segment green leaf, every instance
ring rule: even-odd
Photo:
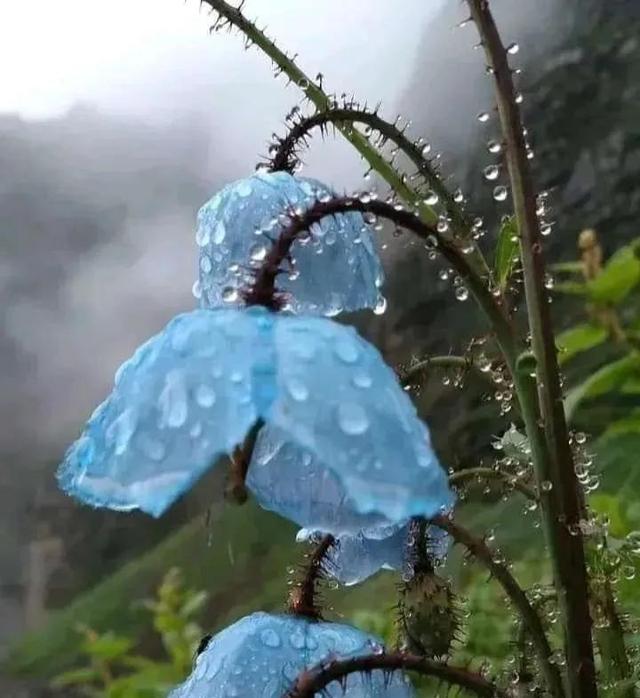
[[[76,685],[83,685],[92,683],[100,678],[98,671],[92,668],[88,667],[86,668],[79,668],[66,671],[56,676],[51,683],[52,687],[59,688]]]
[[[554,285],[554,291],[571,295],[577,295],[584,296],[589,293],[589,288],[587,284],[583,282],[556,282]]]
[[[86,653],[93,657],[109,661],[117,659],[127,654],[132,648],[134,644],[133,640],[128,638],[116,635],[110,631],[94,639],[87,640],[84,646]]]
[[[607,437],[623,434],[632,434],[634,433],[640,435],[640,410],[634,410],[629,416],[611,423],[602,436]]]
[[[609,531],[611,535],[618,539],[622,539],[630,532],[631,528],[626,512],[626,508],[623,502],[617,495],[600,493],[598,494],[592,494],[589,498],[589,504],[596,513],[607,516],[609,523]]]
[[[579,404],[586,398],[594,398],[617,389],[629,379],[640,374],[640,354],[633,353],[602,367],[590,376],[582,383],[575,387],[567,393],[564,402],[567,419],[571,418]]]
[[[562,262],[553,264],[548,267],[552,272],[561,273],[582,273],[584,268],[582,262],[578,261],[572,261],[568,262]]]
[[[615,252],[599,275],[588,283],[589,294],[593,300],[599,303],[620,303],[640,281],[640,260],[637,255],[640,245],[636,242],[621,248]]]
[[[520,254],[519,249],[517,221],[512,215],[504,219],[501,226],[496,246],[494,267],[496,279],[500,288],[504,290],[516,264]]]
[[[557,337],[556,342],[559,351],[558,355],[558,359],[561,364],[565,363],[579,353],[589,350],[602,343],[607,339],[608,333],[604,328],[590,323],[585,323],[571,328],[563,332]]]

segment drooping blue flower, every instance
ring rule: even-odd
[[[324,495],[304,486],[309,455],[328,472],[339,488],[339,495],[359,515],[371,516],[371,523],[404,521],[414,515],[431,516],[451,504],[452,497],[445,474],[431,448],[426,428],[418,418],[414,407],[375,348],[351,329],[323,318],[272,314],[261,308],[198,310],[175,317],[161,333],[147,342],[119,369],[112,394],[93,414],[80,438],[68,451],[58,474],[62,488],[89,504],[125,510],[137,508],[158,516],[222,456],[240,443],[259,418],[303,455],[296,463],[287,463],[269,495],[249,479],[249,484],[262,504],[272,496],[276,501],[296,481],[299,504],[306,496],[309,512]],[[270,507],[308,527],[317,527],[315,517],[305,520],[275,506]],[[360,521],[356,518],[335,528],[335,533],[361,530]],[[326,503],[339,509],[340,502],[327,496]]]
[[[196,240],[200,248],[199,269],[199,291],[202,307],[210,308],[243,304],[239,289],[246,288],[251,281],[251,271],[262,262],[273,239],[277,238],[282,227],[281,217],[293,209],[304,210],[321,198],[334,196],[334,192],[317,180],[294,176],[286,172],[257,173],[228,185],[201,208],[198,214]],[[384,278],[371,230],[360,213],[350,212],[327,218],[313,228],[309,238],[295,242],[291,253],[296,266],[278,278],[278,288],[289,294],[289,307],[295,313],[334,315],[340,312],[379,307],[384,303],[379,290]]]
[[[341,535],[329,550],[323,564],[323,572],[340,583],[348,586],[360,583],[383,569],[401,571],[403,576],[409,578],[413,575],[413,561],[410,546],[411,527],[408,523],[369,529],[352,535],[346,534]],[[439,528],[431,526],[428,530],[428,537],[426,544],[428,554],[436,561],[443,561],[449,549],[449,536]],[[324,532],[301,529],[296,540],[303,541],[313,539],[322,536]]]
[[[346,658],[379,652],[383,647],[377,638],[347,625],[327,622],[316,622],[292,615],[272,615],[259,612],[243,618],[214,636],[197,659],[190,677],[170,694],[168,698],[227,698],[235,696],[243,698],[281,698],[291,689],[300,673],[326,659]],[[408,678],[402,672],[395,672],[390,676],[385,671],[377,670],[366,675],[355,673],[350,675],[343,686],[338,682],[329,685],[325,695],[336,698],[411,698],[414,693]]]

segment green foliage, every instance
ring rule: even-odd
[[[506,216],[503,220],[500,229],[496,246],[495,253],[494,272],[499,288],[504,291],[506,288],[511,275],[519,258],[519,242],[517,220],[512,216]]]
[[[67,671],[56,676],[52,682],[54,688],[75,687],[83,695],[99,698],[162,698],[176,684],[185,678],[191,668],[193,657],[203,632],[195,619],[201,612],[207,599],[206,593],[185,588],[181,572],[176,567],[167,573],[158,589],[156,598],[144,601],[140,604],[151,613],[153,626],[160,638],[165,652],[165,659],[155,660],[133,653],[136,643],[134,639],[119,635],[111,631],[100,633],[84,626],[77,628],[83,637],[82,653],[88,662],[88,666]]]
[[[608,334],[605,328],[592,323],[583,323],[575,326],[559,334],[556,341],[558,349],[558,359],[561,364],[565,363],[580,353],[592,349],[606,341]]]
[[[640,282],[640,259],[638,255],[640,251],[640,241],[636,241],[617,250],[596,278],[587,283],[588,293],[591,300],[597,303],[607,303],[620,304]]]

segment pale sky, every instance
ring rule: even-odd
[[[206,89],[212,85],[253,87],[263,84],[269,73],[265,59],[255,51],[243,54],[239,37],[207,34],[210,19],[195,0],[28,0],[18,2],[0,0],[0,63],[3,67],[0,94],[0,111],[17,111],[31,119],[61,113],[78,100],[113,110],[162,116],[167,100],[173,104],[188,96],[188,102],[215,98]],[[337,91],[356,89],[361,96],[393,98],[406,83],[426,20],[442,0],[405,0],[401,3],[373,0],[248,0],[245,10],[249,16],[258,18],[287,49],[299,53],[304,68],[313,76],[321,69]]]

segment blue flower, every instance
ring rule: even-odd
[[[411,557],[409,539],[411,535],[409,523],[369,529],[352,535],[346,534],[341,535],[330,549],[324,561],[323,567],[324,573],[341,583],[348,586],[360,583],[383,569],[402,571],[403,577],[410,578],[413,574],[413,561]],[[427,553],[437,561],[441,561],[446,557],[449,546],[449,536],[439,528],[431,526],[428,530]],[[323,532],[301,529],[296,539],[300,541],[309,540],[321,536]]]
[[[277,218],[293,208],[304,210],[320,198],[334,196],[334,192],[316,180],[293,176],[286,172],[260,173],[228,185],[199,210],[196,239],[200,248],[199,271],[199,291],[202,307],[212,308],[243,303],[239,290],[250,286],[252,268],[259,266],[271,244],[271,239],[276,239],[283,225]],[[278,288],[290,295],[288,308],[297,313],[334,315],[342,311],[353,311],[368,307],[380,307],[384,303],[379,290],[384,278],[380,261],[376,252],[371,230],[360,213],[352,212],[329,217],[313,227],[310,238],[295,243],[291,253],[296,266],[278,278]]]
[[[379,639],[347,625],[325,622],[315,622],[294,616],[255,613],[238,621],[214,636],[197,659],[191,676],[170,694],[169,698],[227,698],[235,696],[243,698],[281,698],[291,688],[300,673],[324,660],[367,655],[383,649]],[[406,675],[395,671],[390,677],[387,672],[376,670],[367,675],[353,673],[347,679],[344,687],[339,683],[330,684],[326,692],[326,696],[350,698],[410,698],[415,694]]]
[[[316,497],[339,510],[345,503],[358,515],[335,527],[335,533],[362,530],[360,516],[371,517],[371,525],[403,521],[415,515],[432,516],[453,501],[447,478],[430,446],[428,433],[389,367],[385,365],[376,349],[351,329],[323,318],[273,314],[261,309],[196,310],[176,317],[161,333],[147,342],[118,371],[113,392],[93,414],[79,440],[68,450],[58,475],[62,488],[91,505],[127,510],[137,508],[158,516],[224,454],[232,452],[259,419],[300,453],[298,460],[284,463],[268,494],[254,477],[251,464],[249,484],[262,504],[288,498],[293,484],[300,508],[314,509]],[[327,470],[326,482],[336,482],[336,493],[317,492],[318,481],[307,476],[309,461]],[[307,527],[317,528],[315,517],[299,517],[275,505],[271,507]]]

